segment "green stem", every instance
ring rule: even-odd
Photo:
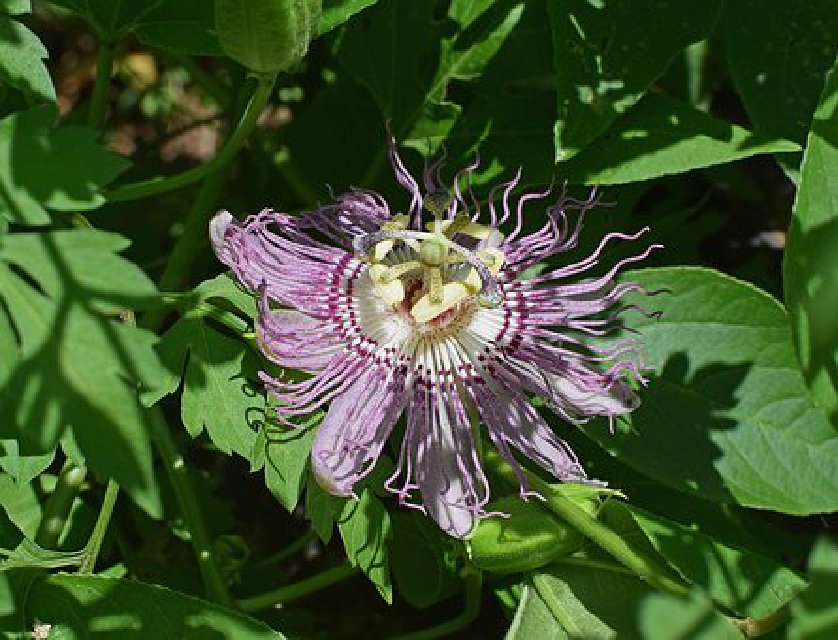
[[[42,547],[48,549],[55,549],[64,530],[74,501],[78,495],[86,477],[87,469],[82,466],[77,466],[69,461],[64,466],[58,478],[55,489],[47,501],[35,537],[35,542]]]
[[[114,202],[138,199],[160,194],[192,184],[212,174],[230,162],[241,148],[255,127],[260,116],[270,97],[275,81],[273,76],[260,76],[240,121],[222,149],[208,163],[169,177],[153,179],[117,187],[105,194],[109,201]]]
[[[438,625],[416,632],[404,635],[398,636],[398,640],[429,640],[446,636],[462,630],[472,623],[477,618],[480,609],[482,585],[482,572],[473,569],[467,571],[465,575],[465,602],[464,607],[460,614],[454,618]]]
[[[182,513],[186,527],[190,533],[191,541],[208,597],[215,601],[229,606],[233,603],[212,552],[211,538],[206,527],[190,480],[185,462],[175,443],[159,408],[153,408],[150,413],[155,442]]]
[[[89,126],[96,129],[100,129],[104,123],[107,106],[108,94],[115,52],[115,44],[111,42],[100,42],[96,62],[96,71],[87,120]]]
[[[755,638],[769,633],[775,630],[787,622],[790,617],[790,610],[788,605],[784,605],[770,614],[761,618],[732,619],[732,622],[743,635],[747,638]]]
[[[98,516],[91,536],[85,548],[85,554],[78,571],[79,574],[92,574],[108,528],[115,504],[117,500],[119,491],[119,486],[114,480],[110,479],[107,485],[103,503]]]
[[[651,585],[663,591],[679,597],[688,597],[691,591],[685,584],[670,577],[667,571],[653,560],[637,552],[620,536],[583,510],[571,500],[553,490],[548,484],[532,473],[525,470],[530,487],[547,499],[544,506]],[[518,486],[518,480],[513,469],[495,451],[486,454],[486,463],[499,477],[512,486]]]
[[[271,608],[278,604],[284,604],[305,597],[325,588],[340,582],[358,573],[360,568],[345,564],[330,569],[296,583],[282,587],[264,594],[247,598],[237,601],[237,605],[242,611],[251,612]]]

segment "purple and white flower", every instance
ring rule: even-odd
[[[410,195],[407,213],[393,213],[381,195],[358,188],[313,211],[294,216],[265,210],[240,223],[222,210],[210,224],[215,253],[248,289],[259,293],[258,342],[265,356],[281,367],[309,372],[311,377],[295,382],[262,375],[276,401],[277,419],[287,424],[329,405],[311,452],[312,468],[319,483],[334,495],[347,496],[378,460],[400,416],[406,415],[401,441],[392,444],[399,462],[385,485],[405,505],[423,509],[451,536],[467,537],[486,512],[490,487],[481,464],[479,439],[486,436],[518,474],[522,496],[531,495],[515,452],[530,458],[560,481],[588,481],[579,461],[528,400],[530,395],[540,396],[561,419],[576,424],[597,416],[615,417],[633,410],[639,403],[631,387],[643,382],[635,343],[628,337],[603,346],[600,337],[619,327],[618,314],[630,307],[620,300],[639,286],[613,280],[621,266],[644,259],[655,246],[623,260],[597,277],[579,278],[598,265],[606,246],[614,240],[636,240],[641,234],[608,233],[589,257],[534,273],[531,268],[576,246],[585,213],[597,204],[595,193],[585,202],[566,197],[547,207],[542,228],[524,235],[524,206],[547,199],[549,191],[512,196],[521,175],[494,187],[482,207],[467,184],[476,164],[457,173],[450,193],[440,184],[439,163],[425,167],[421,187],[404,166],[392,144],[391,157],[397,179]]]

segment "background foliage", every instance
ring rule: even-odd
[[[217,637],[379,637],[421,630],[427,638],[457,632],[514,638],[834,638],[838,632],[838,550],[832,530],[838,505],[838,164],[838,4],[835,0],[326,0],[320,2],[172,0],[1,0],[0,5],[0,412],[0,629],[13,638],[48,629],[57,636]],[[653,299],[662,319],[630,318],[646,347],[652,378],[640,409],[610,433],[603,423],[574,431],[554,420],[589,470],[619,493],[580,494],[543,482],[546,503],[504,502],[513,518],[492,523],[468,546],[447,538],[417,513],[400,510],[382,489],[387,457],[350,501],[327,496],[309,477],[307,456],[320,414],[289,434],[268,420],[252,336],[254,302],[221,271],[209,248],[205,223],[221,206],[241,216],[267,205],[290,212],[312,207],[352,185],[380,190],[397,209],[406,204],[394,184],[386,155],[386,126],[400,142],[413,169],[444,148],[451,174],[479,154],[478,191],[522,167],[525,185],[602,185],[610,205],[590,215],[581,252],[592,248],[606,231],[651,227],[650,239],[667,247],[628,278],[668,292]]]

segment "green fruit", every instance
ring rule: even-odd
[[[584,537],[549,511],[537,498],[526,502],[516,496],[506,496],[489,504],[487,510],[509,514],[506,518],[498,516],[482,520],[468,543],[470,559],[475,566],[484,570],[499,573],[518,573],[538,568],[548,564],[557,558],[577,551],[584,544]],[[589,494],[579,505],[594,514],[599,503],[591,499]]]
[[[321,11],[321,0],[215,0],[215,18],[217,35],[222,48],[226,54],[253,72],[274,74],[289,69],[298,64],[306,53]]]

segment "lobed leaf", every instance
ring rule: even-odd
[[[15,114],[0,121],[0,215],[15,223],[33,225],[46,224],[51,221],[46,209],[62,211],[82,211],[94,209],[106,202],[98,191],[128,167],[130,163],[120,156],[101,148],[96,142],[98,135],[96,131],[86,126],[65,126],[54,128],[55,109],[49,105]]]
[[[0,394],[0,405],[6,416],[2,426],[2,437],[18,439],[24,455],[42,455],[54,450],[67,427],[71,427],[74,440],[93,470],[104,477],[116,479],[140,506],[152,514],[160,514],[160,501],[153,473],[146,413],[139,403],[138,381],[156,378],[162,371],[152,348],[157,338],[148,332],[119,322],[114,317],[119,309],[145,305],[156,292],[153,285],[136,266],[115,255],[127,242],[118,235],[86,230],[7,234],[0,242],[0,294],[8,310],[17,338],[17,362]]]
[[[48,56],[48,52],[36,35],[20,22],[4,15],[0,14],[0,82],[4,82],[22,91],[29,97],[37,101],[56,102],[55,88],[44,61]],[[18,13],[24,6],[10,7]]]

